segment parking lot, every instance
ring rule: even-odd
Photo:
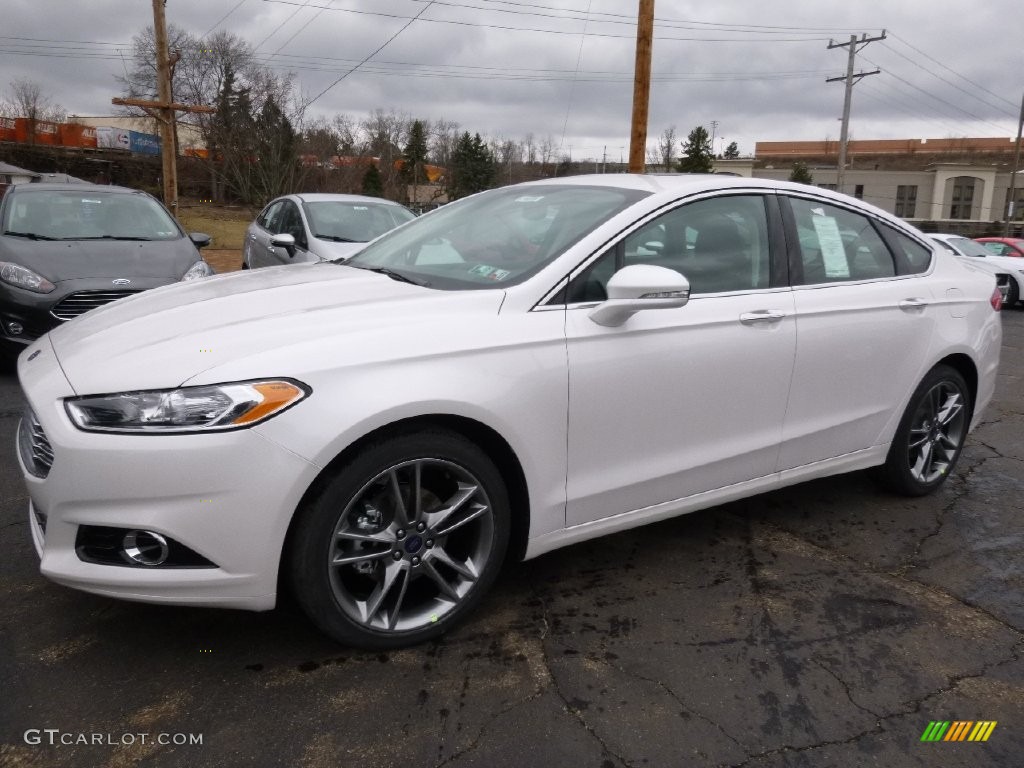
[[[264,614],[137,605],[84,595],[43,580],[27,529],[25,493],[13,449],[22,400],[12,371],[0,372],[0,687],[0,765],[21,766],[551,766],[1020,766],[1024,742],[1024,310],[1003,313],[1004,343],[997,399],[969,441],[954,478],[935,496],[912,500],[888,495],[865,473],[821,480],[562,550],[527,563],[507,565],[494,591],[471,619],[441,641],[389,654],[357,653],[323,639],[292,606]],[[924,743],[920,737],[930,721],[997,721],[987,743]]]

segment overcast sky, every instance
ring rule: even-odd
[[[698,123],[716,133],[715,152],[734,140],[746,155],[758,140],[838,139],[843,83],[825,83],[827,77],[846,74],[847,49],[828,50],[829,38],[846,42],[851,34],[889,35],[858,53],[857,71],[883,70],[854,87],[852,138],[941,138],[953,136],[1015,136],[1024,80],[1019,0],[986,0],[969,4],[952,0],[724,0],[718,3],[657,0],[648,143],[673,124],[681,139]],[[344,112],[358,119],[374,109],[396,110],[414,117],[453,120],[471,132],[517,139],[529,133],[551,138],[575,159],[628,156],[637,0],[445,0],[167,0],[167,21],[200,35],[221,28],[246,38],[276,68],[295,71],[303,93],[314,96],[395,36],[386,46],[318,99],[310,110],[328,117]],[[129,55],[131,38],[152,22],[151,0],[4,0],[0,32],[0,91],[17,77],[31,78],[69,112],[85,115],[113,114],[110,98],[121,94],[114,76],[125,73],[120,54]]]

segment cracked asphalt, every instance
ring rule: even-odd
[[[887,495],[866,472],[818,481],[573,547],[506,569],[496,588],[472,619],[440,642],[389,654],[357,653],[323,639],[292,607],[263,614],[136,605],[75,593],[40,578],[25,519],[26,498],[12,448],[21,399],[11,372],[0,375],[0,766],[453,766],[651,766],[885,766],[1019,766],[1024,764],[1024,386],[1024,310],[1004,311],[1004,347],[997,399],[969,441],[956,473],[939,494],[914,501]],[[931,720],[998,721],[987,743],[920,743],[920,736]],[[23,735],[28,729],[59,729],[62,735],[101,734],[108,741],[146,732],[147,744],[27,745]],[[202,745],[153,744],[157,733],[201,734]]]

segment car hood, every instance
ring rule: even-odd
[[[31,269],[54,283],[71,279],[96,278],[180,278],[191,264],[195,263],[200,257],[191,241],[186,238],[168,241],[72,240],[66,241],[43,241],[5,236],[0,238],[0,261],[10,261]]]
[[[439,291],[393,280],[383,275],[333,264],[306,264],[234,273],[147,291],[90,312],[50,332],[50,338],[62,368],[73,388],[81,394],[177,386],[209,369],[289,347],[312,344],[321,350],[341,337],[355,338],[362,334],[380,334],[382,328],[399,325],[406,329],[420,329],[432,319],[458,315],[480,312],[496,316],[504,295],[504,291]],[[274,369],[257,375],[294,375],[295,371]],[[293,367],[301,368],[301,355]]]

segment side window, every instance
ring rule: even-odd
[[[296,244],[304,249],[308,248],[305,231],[299,211],[297,206],[290,201],[284,201],[278,229],[278,233],[283,233],[290,234],[295,238]]]
[[[814,284],[872,279],[895,276],[896,270],[892,255],[879,234],[866,216],[820,202],[790,197],[798,238],[798,244],[803,270],[803,284]]]
[[[283,203],[279,200],[268,205],[263,211],[257,219],[257,224],[265,229],[273,233],[272,224],[276,216],[280,213]]]
[[[1006,256],[1009,249],[1007,246],[1001,243],[991,242],[983,243],[984,247],[993,252],[995,255]]]
[[[650,221],[619,242],[573,280],[569,290],[569,302],[600,301],[606,299],[606,283],[619,268],[636,264],[649,264],[665,267],[681,273],[690,281],[691,295],[767,288],[770,284],[770,254],[765,199],[758,195],[735,195],[706,199],[683,205]]]
[[[893,228],[887,228],[891,240],[894,244],[897,252],[897,260],[900,264],[900,274],[918,274],[926,271],[930,264],[932,256],[931,250],[904,234]]]

